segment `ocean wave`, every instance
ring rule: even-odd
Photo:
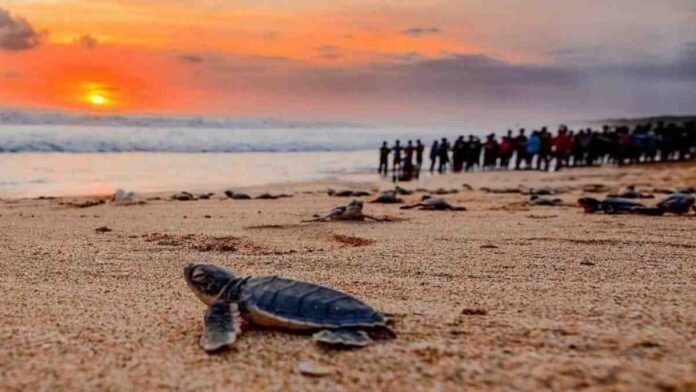
[[[352,151],[378,148],[383,139],[391,141],[398,138],[405,140],[424,135],[422,131],[386,129],[330,127],[292,128],[238,128],[232,129],[198,128],[105,127],[62,125],[0,125],[0,153],[43,152],[93,153],[106,152],[166,152],[199,153],[260,152]]]
[[[76,126],[119,127],[155,128],[216,129],[305,129],[328,128],[371,128],[371,125],[339,121],[318,121],[284,120],[268,118],[234,118],[195,116],[132,115],[104,114],[94,114],[42,111],[0,109],[0,125],[43,125]]]

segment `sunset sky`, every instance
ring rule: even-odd
[[[380,1],[166,0],[3,0],[0,4],[0,107],[115,113],[149,113],[348,120],[484,124],[545,119],[581,119],[608,116],[696,112],[696,2],[689,0],[640,1],[622,0],[545,1],[541,0]]]

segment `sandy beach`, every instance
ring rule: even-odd
[[[696,186],[696,167],[693,163],[617,168],[577,169],[553,173],[501,172],[427,177],[404,188],[455,188],[460,192],[444,197],[469,209],[464,212],[403,211],[396,205],[365,204],[365,213],[396,218],[389,222],[300,222],[352,199],[327,196],[326,189],[386,189],[394,185],[386,182],[335,183],[317,182],[238,189],[256,195],[264,191],[293,193],[294,197],[275,200],[225,200],[220,188],[210,200],[168,201],[171,193],[137,195],[142,204],[120,205],[110,202],[83,209],[68,204],[90,198],[0,199],[0,341],[0,391],[172,390],[407,391],[503,390],[695,391],[696,387],[696,215],[651,217],[627,215],[584,214],[575,203],[585,185],[604,184],[614,191],[633,183],[643,190]],[[307,336],[247,328],[231,351],[209,356],[197,346],[205,307],[187,288],[181,273],[186,263],[203,261],[224,265],[241,276],[278,275],[323,284],[352,294],[393,317],[397,340],[382,340],[362,350],[338,351],[319,347]],[[541,185],[567,189],[560,207],[527,206],[525,194],[486,194],[478,189]],[[303,374],[301,365],[322,374]],[[405,197],[408,201],[419,200],[422,192]]]

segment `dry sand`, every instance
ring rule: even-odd
[[[320,194],[330,185],[340,189],[347,184],[313,183],[262,189],[297,193],[289,199],[240,201],[214,199],[185,202],[152,199],[143,205],[119,206],[109,203],[82,209],[59,204],[68,200],[0,200],[0,391],[80,390],[227,390],[446,391],[465,390],[638,390],[696,391],[696,217],[658,217],[586,215],[573,205],[581,190],[561,195],[567,207],[526,207],[526,196],[465,191],[445,197],[470,209],[466,212],[399,211],[398,206],[366,204],[366,213],[404,218],[391,223],[299,223],[303,219],[350,200]],[[354,351],[332,351],[315,346],[309,337],[271,331],[245,330],[233,349],[220,355],[207,355],[198,346],[204,307],[188,290],[181,275],[184,264],[202,260],[227,266],[240,275],[276,274],[328,285],[355,295],[394,317],[399,338]],[[634,182],[643,188],[696,185],[696,165],[672,165],[623,169],[584,169],[553,173],[484,173],[430,177],[409,187],[506,187],[522,185],[575,186],[601,182],[615,189]],[[387,188],[388,183],[350,185],[360,189]],[[300,367],[322,373],[318,377],[300,373]]]

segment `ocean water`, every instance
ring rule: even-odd
[[[424,141],[442,136],[456,136],[455,132],[446,130],[393,128],[320,123],[292,125],[274,123],[238,124],[227,128],[206,124],[196,127],[175,124],[170,126],[158,122],[141,125],[81,124],[0,124],[0,152],[209,152],[270,152],[309,151],[349,151],[373,149],[383,140],[393,141],[398,138],[403,142],[408,139],[425,138]]]
[[[275,123],[192,127],[188,124],[118,124],[81,124],[0,124],[0,197],[23,197],[106,194],[121,188],[138,192],[219,189],[345,177],[349,175],[364,174],[376,179],[377,149],[383,140],[394,141],[421,138],[426,146],[439,137],[457,137],[455,132],[426,129],[404,129],[328,124],[286,124],[281,127]]]

